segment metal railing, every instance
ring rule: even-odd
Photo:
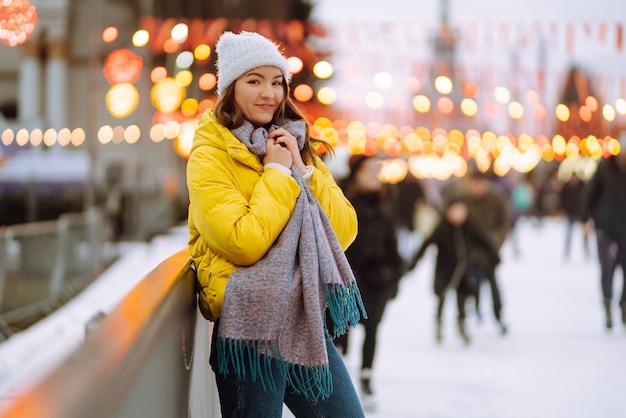
[[[0,341],[10,335],[14,329],[22,329],[49,313],[76,294],[97,277],[112,260],[105,250],[105,231],[104,220],[99,210],[94,208],[80,213],[64,214],[57,220],[6,226],[0,228]]]
[[[153,418],[194,417],[211,418],[220,416],[218,395],[213,374],[208,363],[212,325],[202,317],[197,308],[194,271],[190,269],[190,255],[184,250],[168,258],[147,275],[120,303],[109,315],[89,324],[84,342],[74,353],[43,380],[6,409],[0,418],[126,418],[149,417]]]

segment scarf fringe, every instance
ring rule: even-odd
[[[276,391],[276,383],[272,371],[274,365],[288,386],[296,392],[316,402],[328,398],[332,393],[333,389],[332,376],[328,364],[317,366],[306,366],[287,362],[282,359],[278,345],[268,341],[239,340],[227,339],[217,339],[216,346],[218,353],[218,372],[224,375],[229,374],[229,366],[231,366],[234,372],[246,380],[248,371],[253,382],[259,380],[264,390]]]
[[[327,305],[333,324],[333,328],[332,338],[335,338],[346,333],[350,327],[355,327],[360,321],[361,317],[367,320],[367,315],[357,283],[354,281],[347,287],[339,284],[329,285],[325,287],[326,299]]]

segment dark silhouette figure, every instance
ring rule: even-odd
[[[387,303],[396,296],[400,279],[404,271],[403,263],[398,251],[396,233],[392,209],[389,204],[386,186],[379,180],[380,162],[379,158],[360,155],[354,155],[349,159],[350,174],[343,184],[346,196],[351,202],[357,214],[358,222],[358,234],[355,240],[345,252],[357,280],[368,318],[360,322],[364,327],[364,337],[360,373],[360,386],[364,407],[370,409],[374,406],[373,389],[371,382],[377,343],[377,334]],[[348,333],[334,340],[336,344],[345,355],[348,345]]]
[[[580,224],[581,218],[583,200],[583,196],[585,185],[577,176],[573,175],[568,181],[563,184],[560,190],[560,197],[561,207],[566,218],[566,228],[564,254],[565,259],[569,258],[571,251],[571,246],[573,231],[576,226]],[[583,236],[583,245],[585,256],[589,255],[588,241],[587,237]]]
[[[442,315],[446,294],[450,291],[456,291],[457,310],[458,314],[457,319],[458,331],[465,344],[470,344],[470,338],[466,330],[465,321],[465,306],[468,298],[476,293],[476,281],[470,275],[470,249],[474,247],[480,247],[488,256],[491,263],[496,266],[500,261],[497,251],[483,232],[476,227],[468,218],[468,207],[461,199],[451,201],[439,223],[431,234],[422,243],[409,267],[413,269],[431,245],[436,245],[437,251],[433,288],[438,300],[436,315],[436,342],[442,342]]]
[[[621,265],[623,277],[622,292],[619,302],[621,310],[622,321],[626,327],[626,181],[626,132],[623,132],[620,139],[621,151],[619,155],[601,160],[594,175],[589,182],[586,188],[582,215],[582,222],[584,222],[584,232],[586,236],[590,235],[593,220],[597,242],[597,249],[601,272],[601,284],[606,320],[605,325],[608,330],[613,327],[612,316],[613,283],[615,270],[618,264]]]
[[[464,199],[469,208],[469,216],[479,229],[484,232],[495,249],[499,252],[510,230],[510,218],[507,198],[501,190],[490,179],[488,174],[476,170],[471,173],[467,183],[467,188]],[[507,328],[503,321],[502,314],[502,301],[496,271],[497,264],[494,263],[490,253],[478,246],[472,246],[470,250],[470,274],[477,280],[476,305],[477,311],[480,319],[480,292],[481,284],[486,280],[489,284],[491,289],[493,313],[498,324],[502,335],[506,334]]]

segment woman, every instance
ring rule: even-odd
[[[187,168],[187,179],[190,197],[189,216],[189,249],[197,270],[200,310],[207,319],[215,321],[210,361],[215,372],[223,417],[281,417],[283,402],[298,417],[364,417],[349,375],[324,326],[324,310],[328,309],[333,321],[334,336],[339,335],[358,322],[364,311],[356,282],[343,252],[354,239],[358,229],[355,211],[315,152],[306,121],[287,95],[290,76],[285,58],[274,43],[258,34],[225,32],[216,45],[218,76],[218,98],[214,110],[204,114],[197,129]]]

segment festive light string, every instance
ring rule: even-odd
[[[346,146],[352,154],[384,152],[391,158],[386,180],[393,183],[410,172],[417,177],[444,178],[463,175],[467,159],[474,158],[482,168],[492,166],[497,175],[505,175],[508,171],[529,172],[541,161],[562,161],[586,158],[596,160],[619,153],[619,143],[613,136],[590,133],[581,138],[569,132],[564,135],[558,133],[549,138],[544,133],[514,135],[510,133],[498,135],[488,130],[481,132],[475,129],[430,129],[425,126],[410,127],[406,125],[364,123],[357,120],[347,123],[339,118],[316,118],[312,113],[332,113],[332,105],[337,105],[337,100],[349,100],[354,105],[360,101],[359,93],[339,92],[328,86],[322,86],[316,93],[310,85],[302,83],[291,87],[294,99],[306,106],[314,96],[323,107],[307,112],[315,136],[335,146]],[[133,37],[134,47],[154,46],[150,39],[158,36],[162,45],[171,40],[172,53],[177,52],[178,73],[170,75],[165,67],[154,68],[149,74],[154,85],[151,96],[156,112],[149,134],[152,141],[172,140],[177,153],[184,158],[188,157],[194,130],[200,113],[214,106],[214,96],[199,101],[194,98],[185,98],[185,89],[192,82],[193,76],[189,70],[190,62],[182,63],[182,57],[206,63],[211,55],[211,43],[194,45],[193,53],[181,49],[189,41],[189,30],[183,23],[177,23],[166,38],[162,31],[138,30]],[[481,112],[481,91],[477,85],[469,81],[460,86],[466,96],[457,102],[448,96],[455,87],[450,79],[439,77],[433,86],[437,93],[423,91],[428,83],[412,76],[406,83],[405,95],[394,95],[388,104],[382,92],[363,94],[364,103],[372,110],[386,106],[399,112],[409,109],[420,115],[441,115],[450,117],[458,107],[464,119],[459,125],[471,123],[472,118]],[[508,89],[498,85],[491,100],[482,99],[482,107],[488,118],[496,115],[501,106],[513,121],[528,117],[543,122],[548,112],[535,91],[529,89],[525,98],[532,111],[525,111],[523,102],[511,99]],[[581,105],[557,104],[553,113],[556,123],[566,124],[571,117],[585,122],[599,116],[609,123],[626,114],[626,101],[621,98],[614,103],[600,106],[596,98],[589,95]],[[47,145],[81,146],[86,138],[83,129],[65,130],[63,135],[48,131],[43,141],[39,131],[22,129],[17,132],[8,129],[0,134],[3,145],[38,146],[43,142]],[[112,86],[132,87],[141,69],[141,60],[127,49],[111,52],[103,71]],[[99,128],[97,136],[101,144],[136,143],[141,136],[141,130],[135,124],[128,127],[106,125]],[[131,97],[129,92],[111,96],[107,107],[114,116],[122,118],[133,111],[137,103],[120,99]],[[312,73],[320,80],[328,79],[334,71],[331,63],[320,59],[311,64]],[[377,72],[374,83],[383,92],[391,87],[393,79],[387,72]],[[207,71],[197,81],[201,91],[209,91],[215,87],[215,75]],[[288,60],[292,74],[301,71],[305,64],[299,57],[291,55]],[[26,0],[3,0],[24,7]],[[413,95],[412,106],[406,94]],[[115,110],[118,104],[124,108]]]
[[[6,44],[11,47],[24,43],[34,30],[37,20],[37,16],[36,7],[29,4],[28,0],[0,0],[0,39]]]

